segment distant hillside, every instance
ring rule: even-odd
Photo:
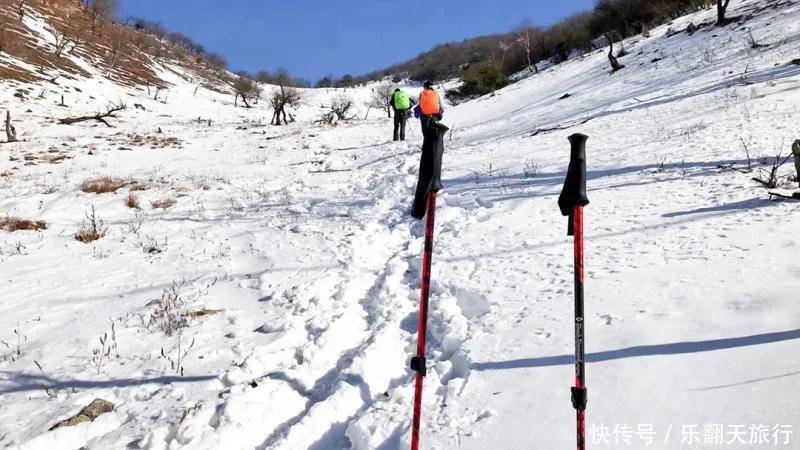
[[[0,78],[25,82],[48,80],[56,83],[59,77],[91,77],[99,72],[103,77],[122,85],[133,86],[162,86],[168,84],[161,73],[166,66],[178,67],[194,78],[206,88],[223,89],[232,82],[232,76],[224,70],[224,64],[213,56],[209,57],[199,48],[187,48],[176,42],[113,21],[77,0],[0,0]]]
[[[597,39],[606,35],[613,41],[645,32],[649,29],[687,14],[716,4],[715,0],[599,0],[593,10],[571,16],[549,27],[522,26],[512,31],[438,45],[410,60],[357,77],[358,83],[390,77],[397,79],[406,78],[417,81],[429,79],[437,81],[462,76],[471,67],[477,65],[490,65],[509,75],[528,68],[535,71],[537,62],[549,61],[556,63],[566,60],[574,52],[586,52],[606,44],[609,39]]]

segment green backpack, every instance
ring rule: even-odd
[[[403,91],[399,91],[394,93],[394,105],[396,109],[401,110],[406,110],[410,109],[411,105],[410,99],[407,93]]]

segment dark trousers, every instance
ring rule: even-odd
[[[405,134],[407,118],[407,110],[394,110],[394,126],[393,141],[399,141],[397,140],[404,141],[405,139]]]

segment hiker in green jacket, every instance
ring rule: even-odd
[[[390,100],[390,105],[394,114],[394,128],[393,141],[405,141],[405,136],[406,122],[410,115],[411,110],[415,104],[414,100],[405,92],[398,88],[394,92]]]

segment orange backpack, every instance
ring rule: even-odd
[[[439,99],[437,93],[433,90],[429,90],[427,89],[422,91],[420,95],[419,104],[421,113],[428,116],[435,115],[440,112],[440,108]]]

